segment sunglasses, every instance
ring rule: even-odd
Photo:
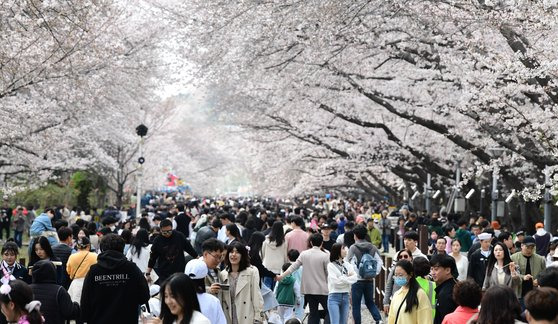
[[[400,254],[399,259],[407,259],[410,257],[407,255],[401,255]]]

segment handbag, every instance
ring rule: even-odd
[[[77,273],[77,272],[82,264],[89,254],[89,251],[82,260],[76,269],[73,275],[70,279],[70,285],[71,283],[74,279]]]

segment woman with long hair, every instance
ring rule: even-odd
[[[388,324],[414,324],[431,323],[433,322],[431,305],[427,295],[421,288],[415,277],[413,266],[411,262],[407,260],[401,260],[396,263],[394,274],[394,280],[397,285],[401,286],[401,289],[394,293],[389,309]]]
[[[277,274],[281,273],[282,265],[289,261],[287,255],[288,249],[285,239],[285,236],[282,222],[276,221],[272,226],[271,231],[263,243],[261,253],[264,267]],[[266,276],[263,279],[265,285],[271,289],[274,289],[274,277]]]
[[[385,292],[383,300],[384,313],[388,314],[391,301],[393,295],[397,290],[402,288],[394,282],[394,275],[396,263],[393,263],[388,272],[388,276],[386,280]],[[397,254],[397,261],[402,260],[407,260],[411,262],[413,261],[412,253],[408,250],[402,250]]]
[[[479,316],[477,320],[471,323],[484,324],[503,324],[524,323],[518,320],[520,317],[521,311],[521,307],[514,291],[510,287],[502,285],[495,285],[486,290],[481,301]]]
[[[209,320],[200,312],[200,308],[194,283],[188,276],[183,273],[175,273],[168,278],[162,285],[160,289],[163,295],[161,302],[161,308],[160,319],[155,319],[150,322],[156,324],[160,323],[165,324],[211,324]]]
[[[257,269],[250,265],[250,259],[246,247],[241,243],[235,241],[228,245],[224,262],[226,267],[220,274],[222,284],[221,293],[221,302],[228,324],[253,323],[257,320],[263,322],[261,315],[263,308],[263,298],[260,289],[260,277]]]
[[[330,253],[330,262],[327,266],[328,274],[328,299],[327,303],[330,320],[331,323],[348,324],[349,302],[349,293],[351,290],[351,285],[357,281],[358,277],[353,266],[348,262],[344,260],[347,254],[347,249],[340,243],[333,243]]]
[[[149,222],[148,218],[143,217],[139,219],[138,227],[139,227],[148,231],[149,233],[151,229],[151,226]]]
[[[497,242],[494,246],[493,250],[488,259],[485,278],[482,289],[485,291],[491,287],[497,285],[503,285],[511,287],[517,294],[521,283],[521,279],[514,262],[512,262],[508,249],[505,244],[501,242]]]
[[[6,316],[7,321],[11,323],[26,324],[40,324],[45,322],[40,312],[41,303],[39,301],[33,300],[33,292],[30,286],[20,280],[15,280],[3,283],[0,289],[0,305],[2,313]]]
[[[34,264],[40,260],[48,260],[53,262],[56,267],[57,277],[57,284],[61,286],[63,275],[63,271],[66,270],[61,268],[62,264],[60,260],[54,254],[51,246],[49,241],[45,236],[41,236],[32,241],[31,246],[33,247],[31,251],[29,266],[29,275],[31,276],[32,272],[32,268]]]
[[[455,259],[456,265],[459,275],[456,280],[462,281],[467,279],[468,264],[468,260],[467,257],[463,256],[460,251],[461,251],[461,242],[457,239],[453,239],[453,240],[451,244],[452,249],[452,253],[449,255]]]
[[[123,251],[124,255],[126,255],[131,246],[132,239],[133,239],[131,230],[127,229],[123,229],[120,235],[124,240],[125,244],[124,253]]]
[[[241,237],[240,231],[238,227],[235,223],[231,223],[226,225],[226,228],[227,244],[230,244],[235,241],[239,242],[243,242],[242,238]]]
[[[150,249],[151,245],[149,241],[149,233],[144,229],[142,228],[137,231],[136,235],[133,239],[131,245],[126,254],[127,260],[134,262],[143,273],[146,271],[148,264],[150,253]]]

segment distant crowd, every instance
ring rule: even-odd
[[[0,323],[65,323],[70,320],[80,323],[303,323],[362,323],[362,309],[367,309],[376,323],[558,323],[558,241],[539,222],[531,232],[525,229],[511,232],[497,221],[490,222],[481,216],[465,219],[457,215],[416,213],[406,205],[396,208],[382,201],[374,202],[325,196],[284,201],[267,198],[194,198],[181,195],[153,194],[137,219],[135,213],[109,208],[99,215],[64,207],[46,208],[39,214],[32,208],[12,207],[6,199],[0,212],[0,239],[7,238],[2,247],[0,302],[2,309]],[[381,271],[385,271],[383,305],[376,305],[374,295]],[[19,264],[24,232],[29,235],[28,263]],[[418,229],[423,224],[428,231],[428,249],[420,250]],[[385,256],[393,257],[393,265],[386,269]]]

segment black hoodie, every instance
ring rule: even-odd
[[[45,319],[45,323],[64,324],[66,319],[78,319],[80,311],[79,304],[72,301],[67,291],[61,286],[56,284],[57,274],[54,264],[50,261],[44,260],[36,262],[32,270],[32,277],[33,283],[30,285],[34,295],[34,299],[41,302],[41,306],[40,310]]]
[[[85,278],[81,297],[82,319],[89,324],[103,324],[108,323],[137,324],[139,315],[139,306],[148,302],[150,297],[147,283],[142,273],[134,263],[127,260],[122,252],[109,250],[98,255],[97,264],[91,266],[90,270]]]

